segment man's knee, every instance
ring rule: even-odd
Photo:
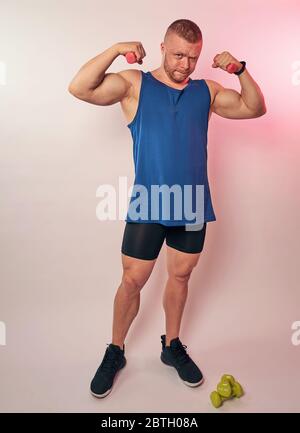
[[[189,280],[191,276],[193,270],[195,266],[195,264],[190,262],[184,262],[179,265],[181,266],[170,266],[168,270],[169,278],[173,279],[181,283],[187,283]]]
[[[168,277],[178,282],[183,284],[188,282],[190,278],[192,271],[193,270],[187,271],[181,271],[175,270],[175,271],[168,275],[170,276]]]
[[[122,285],[126,292],[129,296],[133,296],[139,293],[145,283],[142,278],[133,273],[129,271],[127,271],[123,273],[122,280]]]

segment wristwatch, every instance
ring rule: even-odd
[[[246,62],[245,61],[241,61],[239,62],[243,65],[242,68],[238,71],[233,73],[236,75],[239,75],[244,71],[246,66]]]

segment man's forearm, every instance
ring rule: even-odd
[[[263,95],[258,85],[251,76],[246,68],[238,77],[240,81],[241,87],[241,96],[246,106],[252,111],[256,113],[261,113],[266,112],[266,107]]]
[[[119,54],[117,44],[116,44],[106,49],[106,50],[90,60],[82,66],[71,82],[69,86],[69,91],[86,92],[93,90],[98,87],[104,78],[106,71],[115,59]]]

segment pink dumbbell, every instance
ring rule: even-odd
[[[128,63],[131,64],[136,63],[137,61],[137,60],[136,56],[134,52],[127,52],[125,56]]]
[[[236,72],[239,69],[237,65],[233,63],[231,63],[227,65],[226,70],[227,72],[232,73]]]

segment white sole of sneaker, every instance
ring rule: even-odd
[[[180,380],[182,382],[186,385],[192,387],[196,387],[201,385],[204,381],[204,376],[199,382],[193,383],[192,383],[185,381],[179,377],[178,373],[177,371],[177,376]],[[169,364],[168,364],[161,359],[161,360],[165,366],[169,367],[176,371],[175,367]]]
[[[199,382],[195,383],[190,383],[181,379],[180,380],[186,385],[191,387],[195,387],[199,386],[204,382],[204,378],[202,378]]]
[[[111,392],[112,388],[110,389],[103,394],[99,395],[101,394],[97,394],[93,393],[90,389],[91,394],[96,397],[99,398],[103,398],[109,394]]]

